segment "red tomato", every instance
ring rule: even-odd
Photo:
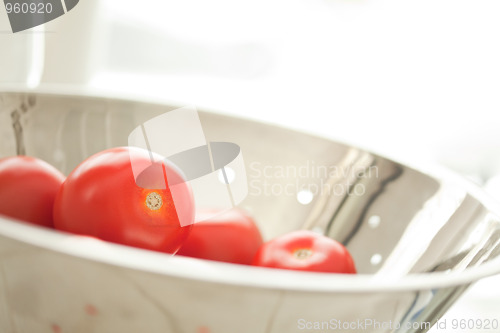
[[[252,263],[253,265],[260,266],[305,271],[325,272],[338,273],[348,273],[352,274],[356,273],[355,266],[351,256],[346,248],[340,243],[332,239],[308,230],[299,230],[285,234],[265,243],[258,251]]]
[[[63,184],[56,198],[54,209],[54,224],[57,229],[78,234],[88,235],[112,242],[162,252],[175,253],[189,234],[194,217],[194,207],[191,189],[174,167],[162,162],[151,163],[149,152],[138,148],[120,147],[103,151],[90,157],[74,169]],[[163,186],[168,175],[167,183],[179,183],[176,187],[176,200],[174,205],[171,188]],[[181,226],[179,218],[189,222],[187,226]],[[162,160],[154,154],[155,160]],[[134,170],[138,176],[136,182]]]
[[[258,249],[263,243],[261,235],[253,219],[243,211],[239,209],[234,209],[223,212],[209,211],[202,212],[202,216],[215,216],[194,224],[191,233],[177,254],[193,257],[232,263],[246,264],[250,264],[254,256]]]
[[[64,175],[52,166],[46,162],[36,158],[24,156],[16,156],[0,159],[0,213],[5,215],[39,225],[53,228],[52,210],[55,197],[64,179]]]

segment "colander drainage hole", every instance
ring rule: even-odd
[[[373,229],[377,228],[380,224],[381,220],[380,216],[376,215],[372,215],[368,220],[368,225]]]
[[[373,266],[379,265],[382,261],[382,255],[377,253],[378,254],[375,254],[371,257],[370,262]]]
[[[312,201],[314,197],[313,193],[310,190],[306,189],[302,189],[304,190],[300,190],[297,194],[297,201],[301,204],[306,205],[312,202]]]

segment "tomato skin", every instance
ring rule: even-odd
[[[73,233],[92,236],[115,243],[151,250],[175,254],[191,230],[191,224],[181,227],[177,213],[181,213],[194,219],[194,206],[190,187],[184,182],[182,205],[174,206],[169,188],[157,188],[163,181],[163,173],[155,173],[146,179],[146,183],[137,186],[132,165],[146,167],[151,164],[148,151],[131,147],[119,147],[106,150],[91,156],[74,169],[63,184],[56,198],[54,209],[54,224],[56,229]],[[161,198],[162,204],[159,209],[152,209],[147,204],[153,194],[153,201]],[[169,177],[183,177],[167,164],[159,163],[167,168]]]
[[[52,213],[54,200],[59,189],[65,178],[63,174],[51,165],[44,161],[33,157],[23,156],[14,156],[0,159],[0,213],[10,217],[34,224],[46,227],[53,227],[53,222]]]
[[[252,263],[253,265],[266,267],[305,271],[340,273],[355,274],[356,270],[354,263],[350,254],[346,248],[340,243],[332,239],[308,230],[298,230],[283,235],[264,243],[255,256]]]
[[[194,224],[192,231],[177,254],[197,258],[233,263],[249,265],[258,249],[263,243],[262,237],[253,219],[246,213],[243,210],[235,208],[224,212],[218,212],[213,210],[209,210],[199,213],[203,216],[214,216],[208,219]]]

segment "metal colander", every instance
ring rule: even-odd
[[[0,331],[5,333],[62,332],[130,333],[143,332],[207,333],[360,332],[426,332],[472,282],[500,272],[500,226],[497,206],[479,188],[446,171],[417,169],[348,145],[270,125],[213,113],[200,111],[199,115],[206,137],[211,141],[233,142],[240,146],[245,163],[249,195],[238,205],[253,215],[266,239],[300,228],[315,230],[343,242],[353,255],[359,274],[355,276],[285,271],[207,261],[126,247],[41,228],[0,216]],[[110,98],[36,93],[2,92],[0,96],[0,157],[18,154],[32,155],[45,160],[67,174],[85,158],[105,148],[127,145],[127,136],[138,125],[177,106]]]

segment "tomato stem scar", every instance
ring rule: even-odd
[[[312,251],[308,249],[296,249],[293,254],[295,258],[302,260],[305,259],[309,258],[312,254]]]
[[[153,210],[157,210],[161,208],[163,204],[163,202],[161,196],[156,192],[150,192],[147,197],[146,200],[146,204],[149,209]]]

